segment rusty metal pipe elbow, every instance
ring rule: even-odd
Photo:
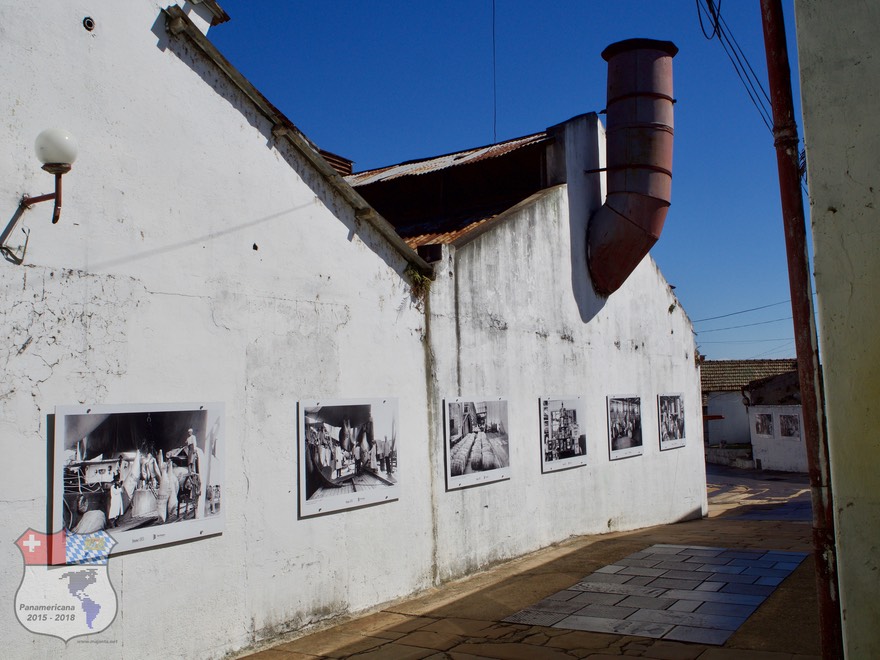
[[[587,262],[594,289],[599,295],[608,296],[621,286],[659,238],[671,200],[671,183],[673,131],[672,59],[679,50],[672,42],[646,39],[631,39],[610,45],[601,54],[608,64],[606,135],[607,193],[605,203],[590,219],[587,238]]]

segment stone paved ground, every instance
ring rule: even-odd
[[[746,550],[753,549],[801,553],[810,551],[810,524],[801,519],[805,493],[809,497],[806,476],[712,469],[708,476],[711,515],[705,519],[655,527],[634,532],[576,538],[385,607],[378,611],[296,639],[267,640],[262,650],[248,657],[258,660],[296,660],[320,658],[467,660],[486,658],[502,660],[528,660],[586,658],[601,660],[626,656],[672,660],[819,660],[819,649],[814,560],[808,555],[720,646],[618,633],[591,632],[552,627],[559,620],[551,615],[544,624],[511,622],[515,614],[570,588],[587,577],[657,544]],[[633,610],[651,610],[646,601],[630,600]]]

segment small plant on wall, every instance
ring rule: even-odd
[[[410,286],[410,294],[416,305],[421,310],[429,294],[432,282],[431,278],[421,272],[411,264],[408,264],[404,272],[404,276],[409,280]]]

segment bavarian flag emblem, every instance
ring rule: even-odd
[[[111,625],[115,619],[118,607],[117,595],[109,579],[108,558],[115,541],[106,531],[81,535],[63,531],[47,534],[28,529],[15,542],[24,558],[24,575],[15,596],[15,614],[21,624],[33,633],[58,637],[66,642],[75,637],[100,633]]]

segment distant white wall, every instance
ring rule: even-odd
[[[877,175],[880,170],[880,132],[876,129],[880,102],[880,59],[877,52],[876,34],[880,19],[880,4],[874,2],[799,0],[795,4],[813,244],[820,350],[822,359],[838,556],[838,565],[845,649],[848,658],[880,658],[880,553],[877,548],[880,525],[880,488],[878,482],[880,411],[880,343],[877,339],[880,315],[876,292],[880,289],[880,187]]]
[[[709,419],[707,423],[708,427],[707,442],[713,446],[723,442],[730,444],[748,443],[750,440],[748,411],[743,403],[743,395],[739,392],[709,392],[707,396],[707,416],[720,416],[720,419]]]
[[[271,124],[189,44],[166,35],[158,1],[54,0],[43,6],[39,26],[19,6],[0,6],[0,56],[8,79],[0,91],[0,206],[9,218],[23,193],[46,193],[53,183],[33,156],[33,138],[47,126],[64,126],[80,140],[80,158],[66,177],[62,222],[50,224],[51,205],[36,206],[24,215],[30,237],[25,266],[0,261],[1,336],[0,453],[15,464],[0,483],[0,560],[11,569],[0,574],[0,598],[10,604],[21,579],[21,558],[12,542],[28,527],[45,530],[47,416],[59,404],[221,401],[226,411],[225,531],[221,536],[119,556],[110,561],[110,575],[119,595],[120,617],[100,637],[104,657],[219,658],[263,639],[331,617],[363,610],[575,534],[635,528],[702,515],[706,510],[698,378],[690,323],[651,258],[645,259],[627,283],[606,302],[593,297],[583,256],[585,221],[600,199],[599,177],[584,179],[582,158],[596,163],[604,140],[594,118],[573,123],[564,140],[585,145],[567,164],[579,177],[512,211],[494,230],[447,254],[431,293],[428,316],[412,300],[403,261],[299,154],[271,136]],[[401,498],[395,503],[297,521],[296,402],[303,398],[383,396],[399,397]],[[446,493],[443,476],[442,396],[503,393],[510,402],[512,479],[505,482]],[[570,393],[585,396],[590,466],[547,475],[540,475],[537,396]],[[610,393],[642,396],[644,456],[608,461],[605,398]],[[95,646],[33,635],[18,625],[8,605],[0,608],[5,653],[10,657],[94,658]],[[684,394],[688,446],[659,452],[656,395]],[[86,14],[97,21],[93,33],[81,27]]]
[[[776,405],[754,405],[749,408],[749,416],[753,457],[761,469],[794,472],[808,472],[806,449],[803,438],[803,430],[800,406]],[[768,418],[771,422],[769,427],[764,423]]]

